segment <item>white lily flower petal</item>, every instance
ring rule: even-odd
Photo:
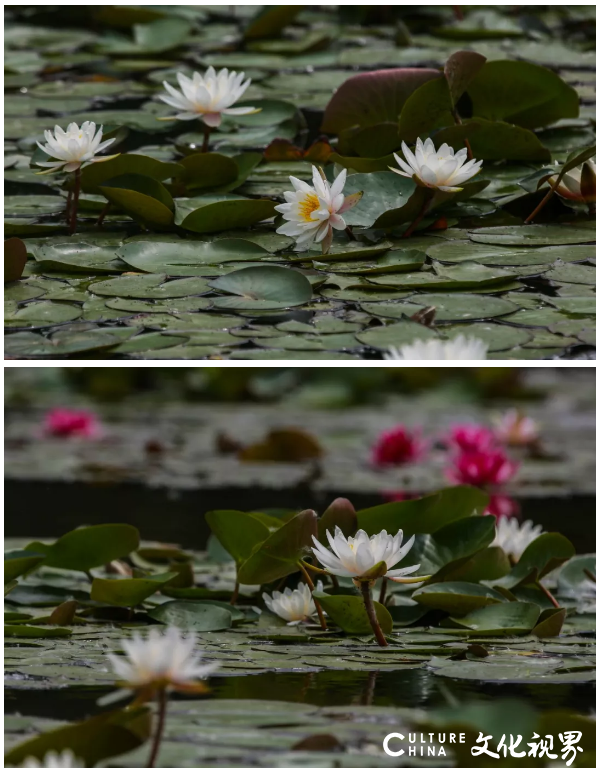
[[[444,142],[437,151],[431,138],[427,138],[423,144],[420,138],[416,141],[414,155],[403,141],[401,146],[406,162],[400,159],[399,155],[393,154],[401,170],[390,167],[392,171],[405,177],[411,177],[414,173],[423,186],[444,191],[458,191],[461,184],[471,178],[480,171],[482,162],[473,160],[466,162],[467,150],[462,148],[455,154],[453,148]]]
[[[218,73],[211,65],[203,76],[195,71],[191,79],[179,71],[176,76],[181,91],[164,81],[163,85],[168,94],[158,96],[161,100],[180,111],[173,118],[184,120],[200,119],[209,127],[218,127],[221,123],[223,114],[232,115],[246,115],[261,110],[250,106],[232,107],[242,96],[251,83],[251,79],[244,80],[245,74],[223,68]]]
[[[435,338],[427,340],[416,340],[399,348],[391,347],[383,357],[388,360],[486,360],[488,347],[482,340],[471,337],[460,335],[450,340],[443,340]]]
[[[115,138],[111,138],[102,142],[102,126],[96,132],[96,123],[87,120],[80,127],[73,122],[69,124],[66,132],[56,125],[53,133],[47,129],[43,134],[47,141],[46,145],[37,142],[38,147],[46,153],[54,161],[40,162],[38,166],[55,168],[63,167],[65,172],[71,172],[77,169],[85,162],[103,161],[93,156],[114,142]]]
[[[41,762],[36,758],[31,756],[26,758],[20,767],[29,768],[54,768],[58,769],[67,768],[85,768],[85,762],[76,757],[71,750],[66,749],[59,753],[55,751],[50,751],[45,754],[44,758]]]
[[[296,191],[283,193],[286,201],[291,207],[284,210],[277,206],[277,212],[281,212],[288,223],[284,224],[276,230],[280,234],[296,237],[295,251],[303,251],[310,247],[313,242],[322,243],[321,248],[325,254],[330,248],[333,228],[340,230],[346,228],[346,221],[337,213],[348,210],[358,202],[360,197],[354,200],[342,195],[347,173],[345,169],[338,175],[333,184],[323,179],[318,169],[312,166],[312,186],[290,175],[290,181]]]
[[[386,575],[390,575],[392,570],[398,576],[400,572],[408,574],[418,569],[421,564],[396,571],[392,569],[392,565],[402,559],[410,550],[414,542],[414,536],[409,539],[406,544],[402,546],[403,533],[401,529],[394,537],[384,531],[370,537],[363,530],[359,530],[355,536],[346,538],[340,529],[336,525],[335,536],[327,530],[326,534],[330,544],[331,551],[325,547],[313,536],[313,552],[326,570],[336,575],[356,578],[360,579],[362,575],[379,563],[384,562],[387,568]]]
[[[263,593],[263,598],[268,608],[275,614],[288,622],[288,625],[298,624],[315,615],[317,612],[311,591],[307,584],[301,582],[296,590],[292,591],[290,588],[286,588],[283,593],[275,591],[272,597],[267,593]],[[323,592],[323,583],[319,580],[315,589],[319,592]]]
[[[127,656],[125,659],[117,655],[108,655],[114,672],[127,684],[135,688],[141,688],[154,683],[162,683],[167,687],[194,683],[218,669],[217,663],[203,664],[199,661],[200,655],[194,656],[196,641],[194,636],[185,637],[177,628],[169,627],[164,634],[157,629],[151,630],[145,640],[135,633],[132,639],[122,641],[121,645]]]
[[[510,518],[503,516],[496,522],[496,536],[491,546],[501,547],[507,555],[511,555],[514,561],[518,561],[522,554],[529,544],[540,536],[544,532],[541,526],[533,524],[532,520],[527,520],[521,525],[516,517]]]

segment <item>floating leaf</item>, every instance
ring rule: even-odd
[[[300,305],[310,300],[312,296],[312,287],[307,278],[297,271],[277,266],[266,266],[262,267],[250,267],[228,273],[210,282],[210,287],[236,295],[215,300],[216,307],[233,309],[276,309]]]
[[[175,206],[173,199],[167,190],[161,183],[146,176],[134,174],[128,174],[107,180],[99,187],[101,192],[108,200],[146,227],[165,228],[172,224],[174,218],[173,213]]]
[[[372,630],[365,607],[364,602],[361,597],[352,595],[328,595],[324,593],[314,592],[313,596],[321,603],[328,616],[349,635],[359,635],[372,634]],[[383,604],[375,601],[374,605],[377,619],[384,633],[391,633],[393,628],[393,622],[390,614]]]
[[[21,278],[27,259],[27,251],[25,243],[16,236],[4,241],[4,283],[16,281]]]
[[[44,558],[44,554],[23,550],[17,550],[5,554],[4,559],[4,581],[5,585],[25,573],[39,564]]]
[[[171,601],[151,609],[148,613],[152,619],[170,626],[174,626],[185,632],[189,631],[202,632],[221,631],[230,628],[232,623],[232,613],[225,608],[202,602],[180,601]]]
[[[136,549],[139,544],[139,531],[132,526],[124,524],[104,524],[75,529],[65,534],[55,542],[47,545],[37,541],[31,542],[25,549],[32,552],[39,552],[45,556],[44,565],[49,567],[88,571],[118,558],[125,556]]]
[[[262,584],[273,581],[297,570],[300,559],[307,554],[312,543],[312,537],[317,535],[317,514],[311,510],[305,510],[292,518],[269,536],[260,544],[251,557],[242,564],[239,570],[238,579],[241,584]]]
[[[352,76],[339,87],[327,105],[321,129],[326,132],[335,134],[348,127],[356,125],[366,127],[386,121],[397,121],[405,102],[414,91],[425,82],[439,76],[438,70],[423,68],[402,68],[361,73]]]
[[[151,735],[151,712],[148,706],[138,706],[128,709],[108,712],[93,717],[83,722],[57,727],[12,748],[5,755],[5,764],[18,766],[28,757],[34,757],[42,762],[46,753],[70,750],[78,758],[84,760],[86,767],[93,767],[98,762],[130,751],[138,747]]]
[[[527,546],[515,567],[510,571],[508,575],[495,582],[496,585],[510,589],[518,585],[537,581],[561,565],[575,554],[575,550],[571,542],[559,533],[552,532],[543,534]]]
[[[177,573],[166,573],[140,578],[114,579],[107,579],[95,578],[92,584],[91,598],[95,601],[115,606],[134,607],[156,592],[176,577]]]
[[[221,195],[220,200],[214,197],[196,198],[187,202],[183,200],[176,200],[175,224],[184,229],[197,233],[208,233],[251,226],[275,215],[275,202],[265,199],[243,199],[234,195]]]

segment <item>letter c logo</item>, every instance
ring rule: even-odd
[[[397,733],[391,733],[384,738],[383,744],[383,748],[386,754],[393,757],[397,757],[403,755],[405,750],[394,751],[389,748],[389,743],[392,739],[396,738],[402,740],[404,739],[404,735]]]

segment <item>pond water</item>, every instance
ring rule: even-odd
[[[321,706],[341,706],[356,705],[436,709],[457,703],[464,704],[477,701],[519,697],[540,710],[568,708],[586,715],[595,705],[595,683],[577,684],[523,683],[516,686],[510,683],[473,682],[450,680],[435,676],[424,668],[409,671],[387,672],[369,671],[326,671],[311,673],[263,673],[256,675],[229,677],[216,677],[211,680],[211,698],[267,701],[283,701]],[[5,713],[65,720],[77,720],[98,713],[97,700],[108,693],[111,687],[95,688],[80,687],[66,690],[35,690],[20,692],[8,689],[5,694]],[[206,699],[198,698],[196,702],[201,703]]]

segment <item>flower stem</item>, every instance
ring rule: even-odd
[[[389,646],[387,642],[377,618],[371,594],[371,589],[369,581],[361,581],[361,589],[366,610],[371,626],[379,646],[385,647]]]
[[[596,583],[596,576],[590,569],[584,568],[583,571],[586,576],[594,583]]]
[[[202,153],[207,153],[209,149],[209,141],[211,130],[209,126],[205,124],[204,127],[204,135],[202,149]]]
[[[312,565],[305,561],[302,561],[302,565],[306,568],[316,573],[324,574],[328,574],[329,573],[325,570],[320,568]]]
[[[401,237],[406,238],[410,236],[419,224],[426,214],[426,213],[433,198],[434,193],[431,189],[425,194],[425,198],[421,209],[417,216]]]
[[[102,228],[103,222],[110,208],[111,203],[107,202],[100,214],[100,215],[97,221],[96,225],[98,228]]]
[[[546,204],[553,194],[558,186],[560,182],[557,177],[557,181],[551,186],[549,190],[541,201],[536,207],[530,215],[525,219],[524,223],[527,224],[532,221],[535,217],[542,209]]]
[[[464,137],[463,141],[467,150],[467,157],[470,161],[474,158],[471,146],[468,138]],[[456,125],[462,125],[462,121],[458,112],[455,107],[452,113]]]
[[[560,604],[557,601],[554,597],[544,585],[538,580],[537,586],[549,600],[555,608],[561,608]]]
[[[313,600],[318,614],[320,625],[323,630],[327,630],[327,627],[324,615],[323,610],[319,602],[313,597]],[[314,584],[307,570],[302,563],[298,563],[298,565],[307,585],[312,592],[315,588]]]
[[[158,720],[151,752],[147,767],[151,768],[155,767],[156,762],[165,724],[167,699],[166,693],[166,689],[162,688],[159,692],[158,701],[159,706],[158,713]]]
[[[239,582],[236,575],[236,578],[234,590],[232,596],[230,600],[230,605],[234,605],[236,602],[238,597],[239,591]]]
[[[66,221],[69,222],[71,209],[72,205],[72,199],[73,193],[72,189],[69,189],[68,191],[66,204],[66,208],[65,213]]]
[[[81,166],[75,172],[73,197],[71,209],[69,217],[69,231],[71,235],[76,231],[77,221],[78,204],[81,184]]]
[[[387,586],[388,580],[384,577],[381,584],[379,599],[379,603],[384,604],[385,604],[385,600],[387,591]]]

